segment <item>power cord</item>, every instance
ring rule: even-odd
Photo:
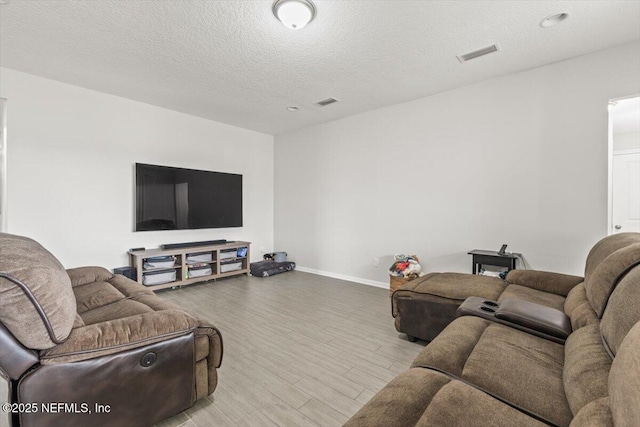
[[[520,262],[521,266],[521,269],[525,270],[529,269],[529,267],[524,257],[521,253],[517,253],[513,252],[512,255],[516,257]]]

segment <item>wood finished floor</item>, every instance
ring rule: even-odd
[[[224,356],[217,388],[212,396],[198,401],[194,407],[156,425],[162,427],[260,426],[340,426],[388,382],[406,369],[424,346],[423,342],[411,343],[393,328],[388,290],[295,271],[264,279],[243,276],[157,293],[161,298],[175,302],[189,312],[217,326],[221,331],[224,341]],[[0,427],[8,425],[3,416]]]

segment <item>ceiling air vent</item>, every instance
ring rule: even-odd
[[[472,60],[485,55],[499,51],[499,47],[496,44],[489,46],[470,52],[457,56],[458,60],[462,63]]]
[[[339,102],[339,100],[334,98],[327,98],[327,99],[317,102],[316,105],[318,105],[322,107],[338,102]]]

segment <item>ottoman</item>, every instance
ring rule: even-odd
[[[508,285],[501,278],[459,273],[429,273],[405,284],[392,294],[392,314],[395,319],[395,326],[398,331],[406,333],[411,342],[418,338],[430,341],[452,321],[456,318],[456,311],[468,296],[477,296],[492,300],[497,300]]]

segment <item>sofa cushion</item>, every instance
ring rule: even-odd
[[[585,265],[585,278],[591,275],[596,268],[611,254],[620,249],[633,244],[640,243],[640,233],[618,233],[606,237],[597,242],[590,251],[587,257]]]
[[[507,400],[544,417],[559,425],[568,425],[572,417],[567,401],[562,380],[564,349],[562,345],[500,324],[490,324],[485,331],[468,358],[464,368],[462,378]]]
[[[155,298],[155,294],[152,290],[147,287],[143,286],[136,282],[122,275],[111,275],[106,281],[112,286],[125,296],[129,298],[142,296],[144,295],[151,296],[158,300],[160,298]]]
[[[520,269],[514,269],[509,271],[505,279],[509,283],[517,285],[521,285],[547,293],[551,293],[566,297],[575,286],[584,281],[584,277],[544,271]]]
[[[76,313],[76,315],[73,326],[73,329],[80,327],[85,326],[85,324],[82,318],[79,314]]]
[[[34,240],[22,236],[0,233],[0,320],[24,346],[33,349],[45,349],[50,348],[63,341],[69,336],[76,317],[76,302],[69,277],[60,262],[49,252]]]
[[[629,270],[640,263],[640,243],[635,243],[617,250],[604,259],[585,279],[585,286],[587,298],[597,315],[601,317],[607,304],[609,298],[619,279]],[[640,233],[634,233],[639,236]]]
[[[96,282],[101,282],[109,280],[114,275],[109,271],[102,267],[96,267],[86,266],[82,267],[69,269],[66,271],[70,278],[73,287],[79,286]]]
[[[149,289],[121,275],[114,275],[102,267],[83,267],[67,271],[72,282],[77,304],[77,310],[81,317],[84,324],[89,325],[161,310],[181,310],[177,305],[159,298]]]
[[[138,315],[145,313],[150,313],[156,311],[142,303],[129,299],[122,299],[118,301],[107,305],[90,310],[81,314],[83,320],[86,325],[90,325]]]
[[[464,316],[457,319],[446,327],[440,334],[423,349],[415,359],[412,366],[432,366],[458,377],[461,377],[466,362],[484,332],[491,322],[482,318],[471,316]]]
[[[459,273],[429,273],[405,284],[399,289],[394,292],[392,300],[393,302],[392,313],[394,317],[397,316],[397,298],[404,297],[426,299],[431,298],[436,301],[440,301],[443,299],[453,300],[461,303],[469,296],[479,296],[490,299],[497,299],[505,288],[507,284],[502,280],[495,277],[483,276]]]
[[[524,427],[545,426],[541,422],[517,410],[486,393],[469,385],[428,369],[414,368],[403,373],[394,379],[378,393],[345,424],[345,427],[429,426],[434,427],[465,426],[481,426],[510,427],[515,425]]]
[[[560,425],[568,425],[572,416],[564,391],[562,373],[564,350],[562,345],[498,324],[472,316],[465,316],[457,319],[444,329],[415,359],[413,367],[432,367],[443,371],[469,382],[513,403],[529,410]]]
[[[127,297],[144,294],[147,295],[155,295],[149,288],[140,285],[136,282],[129,279],[121,275],[115,275],[103,267],[92,267],[81,267],[67,270],[68,274],[77,297],[84,294],[90,295],[90,287],[84,290],[80,287],[87,285],[91,286],[97,283],[109,283],[111,287],[118,291],[120,295]]]
[[[499,302],[507,298],[522,300],[563,311],[565,297],[552,293],[546,292],[520,285],[509,284],[502,293],[498,299]]]
[[[86,360],[110,354],[121,353],[128,349],[137,348],[157,342],[164,341],[172,337],[185,335],[195,330],[198,324],[197,320],[185,312],[178,310],[167,310],[146,313],[132,317],[116,319],[109,321],[85,326],[74,329],[67,340],[62,344],[40,352],[41,364],[47,365]]]
[[[72,282],[78,311],[85,325],[89,325],[160,310],[180,310],[177,305],[161,299],[154,295],[152,291],[121,275],[114,275],[102,267],[81,267],[67,271]]]
[[[618,427],[625,427],[640,426],[640,382],[640,353],[638,350],[640,347],[640,322],[638,322],[626,336],[613,362],[609,377],[609,389],[610,403],[614,424]]]
[[[125,298],[125,296],[115,288],[105,281],[100,281],[76,286],[72,289],[75,295],[77,312],[81,315],[87,312],[119,301]]]
[[[589,302],[586,295],[586,290],[583,282],[572,289],[569,293],[565,301],[564,308],[564,312],[570,317],[573,331],[585,326],[599,323],[599,319]]]
[[[571,422],[570,427],[614,427],[608,396],[590,403],[581,409]]]
[[[583,407],[593,401],[608,396],[607,386],[608,376],[612,361],[602,345],[599,326],[595,324],[581,328],[570,335],[565,343],[565,353],[563,379],[566,396],[573,414],[577,414]]]
[[[619,348],[630,329],[640,320],[640,266],[637,266],[624,276],[620,281],[610,298],[601,321],[600,328],[604,340],[613,354],[617,354]]]
[[[155,294],[149,295],[144,295],[140,295],[132,296],[132,299],[139,302],[156,311],[161,310],[183,310],[178,305],[166,300],[158,298]]]

